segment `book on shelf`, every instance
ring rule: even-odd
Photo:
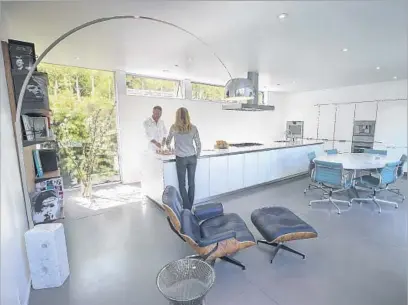
[[[44,174],[41,163],[39,150],[34,150],[32,151],[33,155],[34,162],[36,174],[37,177],[42,177]]]

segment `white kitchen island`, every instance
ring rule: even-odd
[[[206,201],[220,195],[237,191],[261,184],[269,183],[307,173],[309,163],[307,155],[310,151],[315,151],[317,156],[323,152],[323,142],[302,140],[288,143],[275,143],[270,145],[254,146],[243,148],[231,148],[224,150],[203,150],[198,162],[195,176],[196,180],[195,203]],[[143,161],[142,178],[142,193],[161,206],[163,189],[168,185],[172,185],[178,189],[178,183],[174,155],[167,156],[159,155],[147,155]]]

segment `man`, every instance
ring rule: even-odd
[[[155,152],[162,147],[165,143],[167,132],[164,122],[160,119],[162,114],[162,108],[159,106],[155,106],[153,109],[153,113],[151,117],[147,118],[144,122],[145,134],[149,142],[148,145],[149,151]]]

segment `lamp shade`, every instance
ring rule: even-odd
[[[225,100],[245,101],[254,99],[254,87],[251,80],[250,80],[246,78],[234,78],[229,80],[225,86]]]

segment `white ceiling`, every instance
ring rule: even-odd
[[[123,14],[149,16],[172,22],[191,31],[211,45],[213,50],[222,58],[234,77],[246,76],[248,70],[259,70],[260,90],[295,91],[320,89],[393,80],[394,75],[400,79],[407,78],[407,17],[408,6],[406,1],[335,1],[261,2],[187,1],[119,2],[115,1],[93,2],[89,1],[63,2],[12,1],[2,3],[3,16],[7,23],[8,37],[15,39],[35,42],[37,55],[56,38],[66,31],[82,23],[96,18]],[[118,69],[136,73],[166,77],[185,78],[207,82],[223,84],[228,80],[228,75],[210,51],[193,38],[178,30],[162,24],[138,20],[122,20],[96,25],[76,33],[61,43],[44,60],[48,62],[111,70]],[[282,13],[288,13],[288,18],[282,22],[276,17]],[[348,48],[349,52],[342,52],[342,48]]]

